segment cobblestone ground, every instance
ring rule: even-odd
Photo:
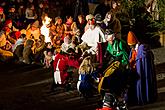
[[[152,49],[152,50],[154,54],[155,58],[154,62],[156,66],[157,65],[160,64],[165,63],[165,47],[161,47],[161,48]]]
[[[36,65],[30,65],[20,64],[16,65],[10,64],[6,64],[8,65],[0,65],[0,70],[1,68],[0,75],[0,110],[53,110],[51,109],[58,110],[63,110],[67,109],[76,110],[95,110],[98,104],[99,96],[97,95],[89,100],[85,100],[79,96],[79,94],[76,90],[68,91],[64,91],[66,90],[60,88],[56,91],[54,92],[50,92],[50,87],[52,83],[51,74],[51,70],[44,69],[40,66]],[[154,54],[155,58],[156,69],[158,84],[158,92],[159,94],[157,102],[148,105],[142,106],[131,106],[130,105],[129,110],[165,110],[165,56],[165,47],[161,47],[163,48],[154,49],[152,50]]]

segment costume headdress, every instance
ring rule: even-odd
[[[128,45],[131,45],[129,46],[134,45],[138,43],[138,41],[135,35],[132,31],[129,31],[127,37],[127,41]]]
[[[87,20],[91,20],[95,17],[91,14],[90,14],[86,16],[86,20],[89,21]]]

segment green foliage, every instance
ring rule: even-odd
[[[160,19],[159,20],[160,31],[164,32],[163,31],[165,32],[165,0],[158,0],[159,16]]]

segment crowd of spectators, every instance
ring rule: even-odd
[[[57,1],[45,0],[12,0],[10,1],[2,1],[0,5],[0,20],[1,40],[0,47],[1,47],[0,51],[1,55],[1,61],[4,61],[10,57],[15,57],[21,61],[23,60],[22,56],[31,56],[30,53],[36,54],[39,51],[46,47],[45,44],[44,40],[45,40],[43,35],[41,35],[40,29],[44,20],[45,16],[47,16],[51,17],[51,22],[49,27],[50,29],[50,33],[51,39],[56,43],[52,43],[53,47],[61,48],[59,46],[63,43],[64,35],[64,30],[65,32],[65,36],[69,36],[70,33],[72,35],[76,33],[70,32],[69,33],[70,29],[69,30],[67,26],[73,23],[74,10],[72,6],[75,5],[76,1],[72,0],[64,1],[55,0]],[[30,45],[34,48],[32,50],[33,52],[28,51],[24,52],[25,42],[30,39],[33,39],[33,44],[31,41]],[[75,21],[73,26],[72,24],[72,30],[76,28],[77,28]],[[81,6],[84,3],[88,3],[86,2],[81,2]],[[78,19],[77,15],[75,19]],[[19,49],[16,49],[18,45]],[[38,53],[36,56],[40,56]],[[35,60],[35,57],[31,58]],[[20,46],[20,44],[22,45],[23,44],[24,46]],[[32,46],[35,44],[36,47]],[[87,14],[87,11],[86,13],[83,14]],[[62,25],[65,24],[67,25]],[[81,26],[79,27],[82,28]],[[81,34],[82,36],[82,31]]]
[[[51,18],[51,22],[48,26],[50,31],[49,36],[51,40],[51,44],[54,49],[55,47],[55,52],[59,53],[61,50],[61,45],[64,52],[68,49],[66,47],[66,43],[64,42],[64,38],[67,37],[69,46],[71,47],[75,47],[82,42],[81,37],[84,33],[86,31],[86,27],[88,27],[88,22],[95,17],[91,18],[91,16],[86,17],[87,14],[89,14],[88,1],[80,1],[82,0],[77,1],[71,0],[65,1],[37,0],[25,0],[27,1],[19,0],[12,0],[10,1],[2,1],[0,5],[0,22],[1,38],[0,49],[1,57],[1,61],[5,61],[11,58],[11,57],[19,61],[29,64],[36,62],[43,63],[44,61],[45,49],[47,45],[45,41],[47,40],[44,35],[42,35],[41,29],[40,29],[46,16]],[[73,8],[73,6],[77,6],[77,8]]]

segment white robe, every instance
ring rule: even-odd
[[[97,43],[100,42],[106,42],[104,34],[101,30],[100,27],[96,26],[94,29],[90,29],[90,28],[83,34],[81,39],[82,39],[83,42],[87,43],[88,46],[91,46],[91,48],[92,49],[88,50],[92,52],[92,54],[96,54],[97,50]]]

